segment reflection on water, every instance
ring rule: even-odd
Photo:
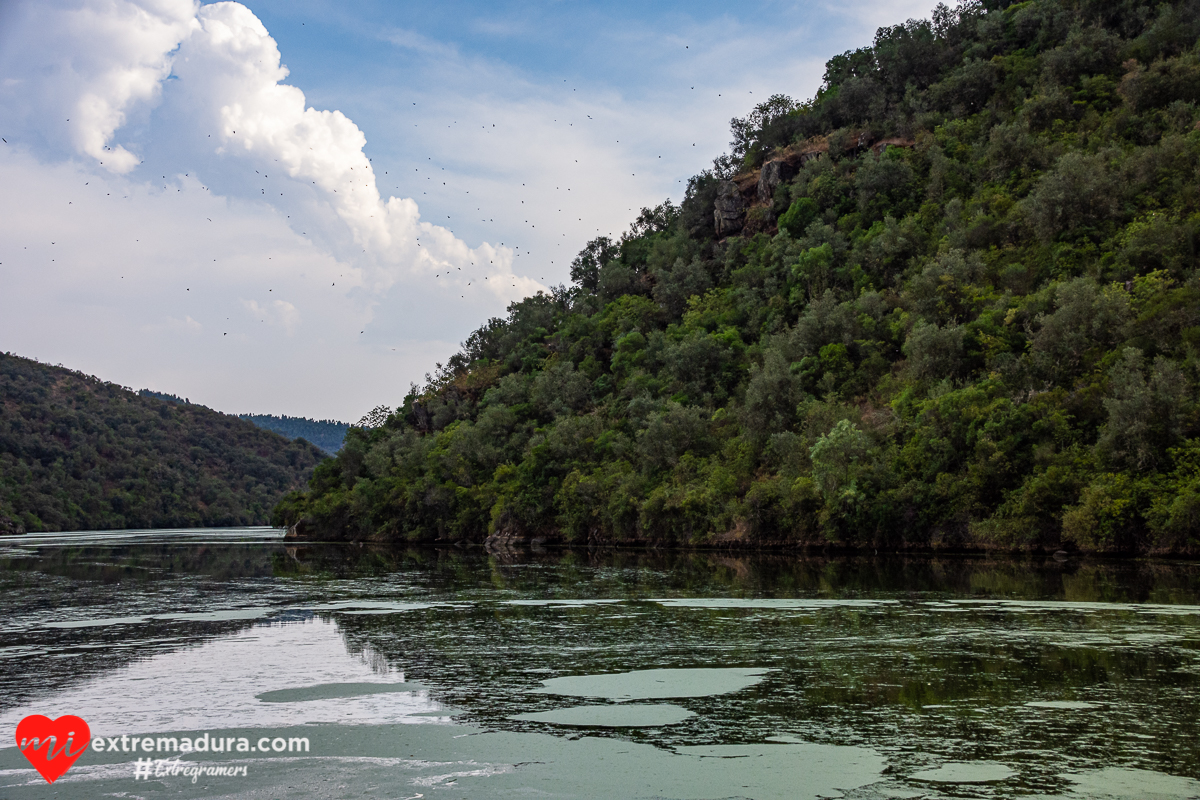
[[[578,797],[1200,797],[1200,566],[1176,563],[894,557],[869,559],[595,551],[491,555],[475,550],[394,550],[342,545],[294,547],[259,529],[125,535],[79,534],[0,542],[0,732],[30,713],[83,715],[97,735],[286,731],[313,739],[308,757],[251,756],[250,779],[136,783],[138,796],[265,796],[286,783],[288,796],[492,797],[533,792]],[[133,792],[131,754],[87,754],[55,787],[64,798]],[[0,797],[29,797],[45,787],[12,747],[0,751]]]
[[[383,659],[366,649],[350,655],[335,623],[314,618],[302,623],[256,626],[136,660],[126,666],[35,701],[0,710],[0,730],[13,729],[35,704],[38,712],[54,718],[63,714],[75,714],[87,720],[95,735],[114,736],[179,731],[281,726],[317,722],[403,723],[415,715],[439,712],[442,707],[431,699],[427,690],[404,683],[404,675],[391,669]],[[360,684],[366,682],[381,684],[380,691],[322,695],[328,684]],[[302,703],[274,702],[255,696],[282,689],[293,690],[292,700],[312,699]],[[59,655],[52,648],[45,655]]]

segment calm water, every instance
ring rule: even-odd
[[[288,546],[269,528],[214,531],[75,534],[0,540],[0,739],[0,797],[441,798],[952,798],[1200,798],[1200,565],[1174,563],[934,558],[812,558],[575,551],[490,555],[477,549],[413,550],[342,546]],[[186,753],[182,764],[245,766],[245,775],[135,777],[135,760],[176,754],[88,751],[51,788],[13,746],[15,725],[29,714],[79,715],[99,737],[240,739],[307,738],[310,752]]]

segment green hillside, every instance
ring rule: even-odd
[[[238,414],[239,418],[250,422],[263,429],[273,431],[289,439],[304,439],[314,444],[326,453],[332,455],[341,447],[345,434],[351,424],[332,420],[320,420],[282,415],[248,414]],[[190,399],[146,389],[138,390],[139,396],[150,397],[182,405],[190,405]]]
[[[339,450],[350,424],[334,420],[317,420],[301,417],[293,417],[285,415],[239,414],[239,418],[249,421],[261,428],[273,431],[289,439],[302,438],[312,443],[325,452],[332,455]]]
[[[506,318],[490,320],[381,426],[351,430],[338,457],[318,467],[307,491],[288,496],[275,516],[313,537],[434,540],[539,537],[554,540],[665,545],[824,545],[1195,553],[1200,550],[1200,283],[1196,253],[1200,222],[1200,2],[982,1],[878,31],[873,45],[830,59],[819,94],[803,103],[779,94],[732,123],[731,151],[690,181],[683,202],[645,209],[620,241],[593,240],[572,265],[573,285],[511,305]]]
[[[306,442],[293,442],[234,417],[202,407],[143,396],[90,376],[8,354],[0,354],[0,532],[221,526],[269,523],[270,510],[287,491],[303,485],[324,453]]]

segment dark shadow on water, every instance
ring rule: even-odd
[[[966,597],[1083,602],[1197,604],[1200,600],[1200,564],[1177,561],[1129,560],[1059,560],[1049,557],[1017,558],[951,555],[819,556],[769,553],[745,555],[706,551],[582,549],[509,550],[498,556],[477,548],[410,548],[366,545],[317,544],[285,547],[273,557],[274,574],[334,579],[359,578],[409,571],[420,572],[444,590],[468,590],[481,587],[519,592],[540,591],[575,597],[608,597],[623,587],[630,598],[645,592],[676,591],[690,593],[766,597],[814,596],[848,597]]]

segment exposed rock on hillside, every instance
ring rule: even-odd
[[[714,210],[714,218],[717,237],[722,238],[736,234],[745,226],[747,205],[737,184],[732,181],[723,181],[719,188]]]

